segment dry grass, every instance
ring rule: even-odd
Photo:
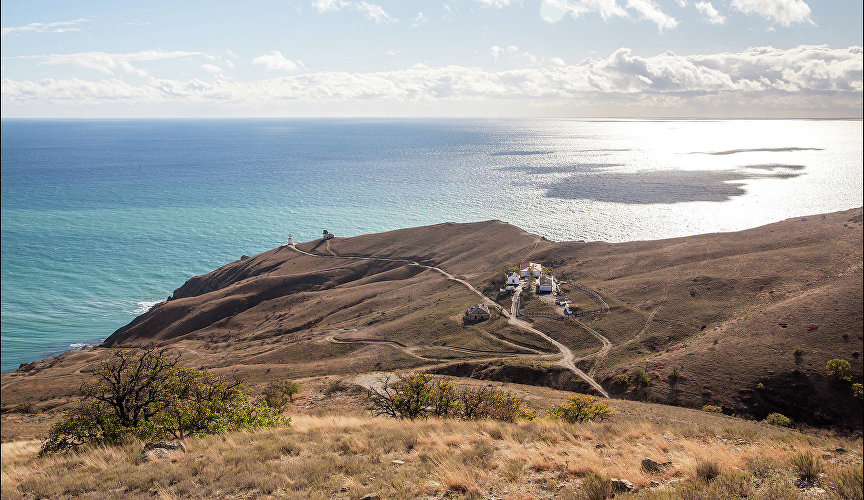
[[[733,421],[721,432],[707,426],[653,423],[624,416],[611,422],[568,425],[544,420],[520,423],[441,421],[411,422],[353,416],[318,417],[295,414],[292,427],[256,432],[243,432],[187,440],[188,454],[175,463],[139,463],[141,443],[37,459],[38,440],[2,444],[2,498],[53,498],[78,495],[86,498],[143,497],[178,498],[359,498],[370,493],[386,498],[480,498],[488,494],[498,498],[587,498],[591,485],[582,486],[588,476],[627,478],[640,488],[639,498],[680,498],[698,490],[722,496],[734,491],[753,498],[796,498],[800,491],[792,485],[797,476],[792,461],[796,453],[811,453],[822,458],[831,449],[830,457],[820,459],[826,472],[823,486],[829,491],[855,491],[855,469],[862,465],[862,442],[768,428],[752,422]],[[640,466],[643,457],[672,462],[671,468],[657,474],[644,473]],[[715,463],[721,474],[708,484],[697,478],[697,469],[704,463]]]

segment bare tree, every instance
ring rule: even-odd
[[[141,424],[150,420],[161,408],[164,395],[164,386],[180,359],[180,353],[170,357],[166,349],[158,350],[150,346],[138,354],[131,350],[121,349],[115,351],[96,373],[97,377],[96,381],[85,384],[82,389],[85,399],[92,399],[107,405],[116,416],[120,425],[124,427],[137,428]]]

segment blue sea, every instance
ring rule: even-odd
[[[239,258],[279,246],[291,232],[298,241],[316,238],[324,228],[343,237],[438,222],[500,219],[555,240],[640,240],[744,229],[792,217],[862,206],[862,121],[645,121],[377,119],[253,119],[239,120],[2,120],[2,370],[101,340],[180,286],[185,280]]]

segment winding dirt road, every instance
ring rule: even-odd
[[[326,243],[326,249],[330,255],[315,254],[301,250],[295,246],[289,245],[293,250],[305,255],[317,257],[363,260],[371,260],[402,263],[435,271],[443,275],[449,280],[459,283],[481,298],[483,303],[499,310],[501,314],[508,318],[508,324],[534,334],[554,345],[558,349],[562,359],[557,363],[572,372],[587,383],[604,397],[609,398],[609,395],[597,381],[591,376],[575,366],[573,353],[569,348],[545,333],[533,327],[528,323],[517,318],[514,311],[505,311],[499,304],[487,297],[466,281],[458,278],[440,268],[433,266],[424,265],[412,260],[365,256],[343,256],[335,254],[330,248],[329,239]],[[594,332],[600,339],[605,340],[603,349],[608,352],[606,345],[607,339]],[[514,294],[515,297],[521,291],[521,284]],[[514,307],[518,307],[518,303],[514,302]]]

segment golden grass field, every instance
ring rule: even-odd
[[[487,498],[520,499],[550,498],[575,499],[605,498],[592,489],[591,473],[630,480],[639,491],[614,498],[761,498],[768,499],[861,498],[862,441],[823,433],[805,433],[703,412],[619,400],[613,404],[619,415],[604,423],[565,424],[541,419],[520,423],[448,421],[437,420],[409,421],[353,415],[330,414],[320,408],[309,414],[290,409],[293,421],[289,427],[186,439],[187,453],[174,461],[140,462],[141,442],[38,459],[39,440],[2,443],[2,498],[354,498],[377,494],[379,498]],[[792,459],[796,453],[813,453],[823,470],[818,485],[801,485]],[[656,475],[642,470],[639,462],[646,457],[672,465]],[[697,476],[706,463],[719,467],[719,476],[708,484]],[[552,401],[567,394],[548,390],[534,396],[534,404]]]

